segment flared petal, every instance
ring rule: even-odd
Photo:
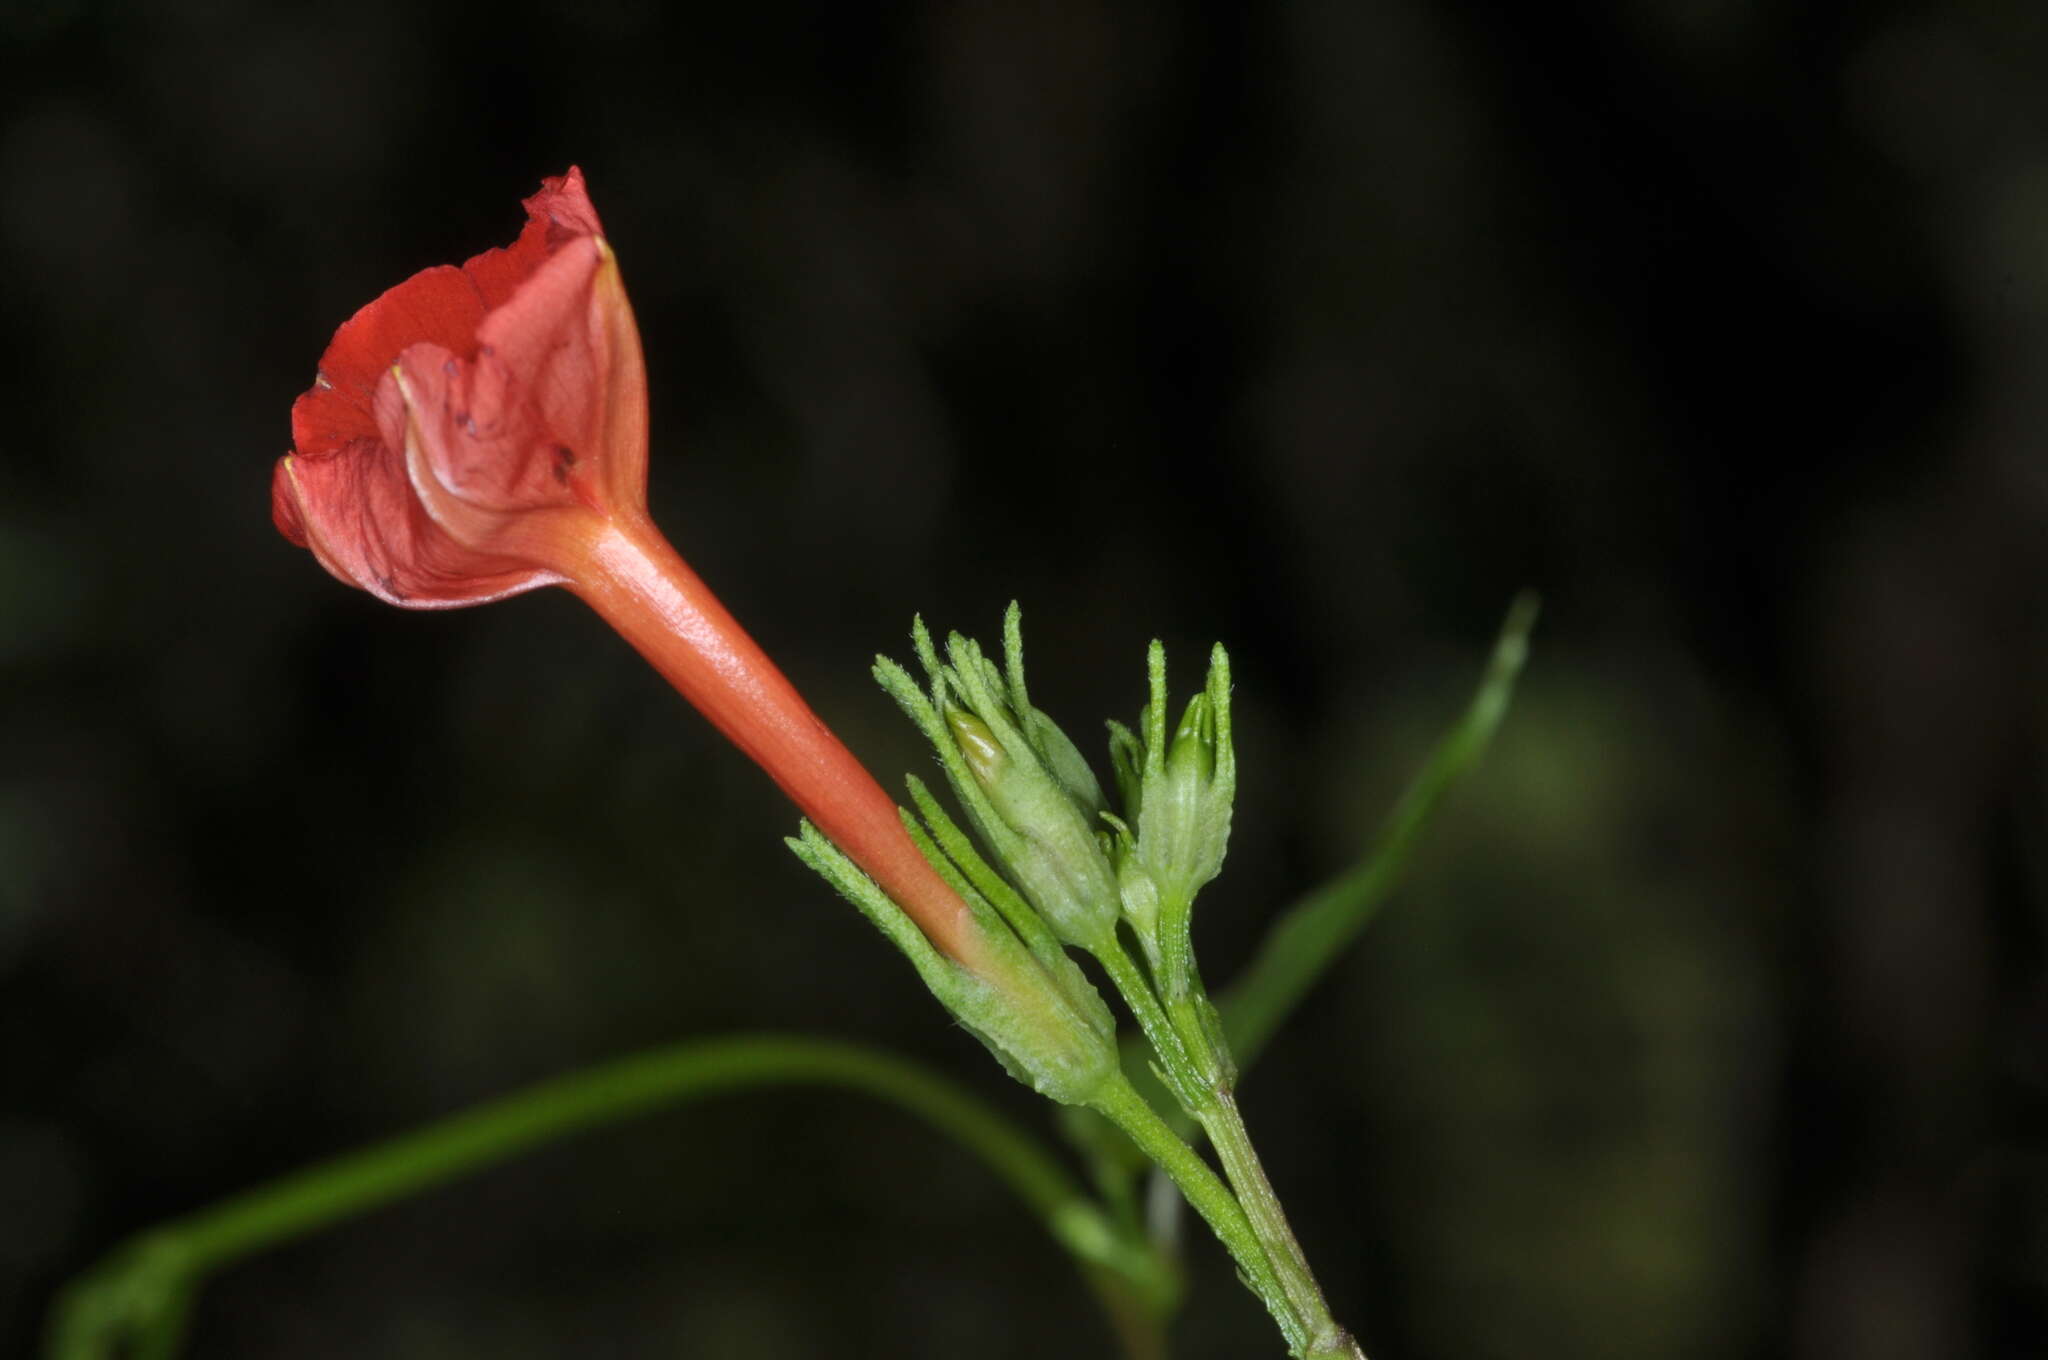
[[[345,456],[281,459],[273,478],[273,520],[286,537],[310,549],[322,567],[342,581],[365,590],[388,603],[411,608],[446,608],[488,602],[562,580],[559,573],[528,561],[492,556],[458,547],[427,514],[410,485],[402,454],[377,440],[360,440]]]
[[[322,359],[317,382],[293,406],[294,454],[281,462],[273,480],[273,515],[285,536],[311,549],[330,572],[393,603],[422,608],[477,603],[562,579],[570,557],[592,535],[591,517],[643,511],[646,456],[645,380],[637,333],[614,260],[575,168],[526,200],[527,223],[513,245],[421,272],[360,310],[338,330]]]

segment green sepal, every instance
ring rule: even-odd
[[[994,907],[980,897],[927,836],[914,832],[922,850],[960,895],[983,928],[986,957],[975,971],[942,954],[888,895],[807,820],[787,842],[794,853],[848,899],[910,960],[929,989],[968,1031],[981,1041],[1013,1077],[1063,1105],[1088,1103],[1118,1069],[1113,1019],[1099,995],[1063,952],[1050,961],[1037,957],[1012,933]]]
[[[1014,937],[1000,938],[997,948],[1009,955],[1019,951],[1037,965],[1046,980],[1064,996],[1075,1015],[1113,1045],[1117,1031],[1115,1018],[1100,994],[1054,936],[1039,922],[1036,930],[1019,930]],[[928,861],[981,918],[993,915],[960,866],[956,864],[906,812],[903,816],[914,843]],[[1015,896],[968,844],[962,845],[980,872],[1014,901]]]
[[[905,778],[918,814],[940,851],[962,872],[976,891],[993,905],[1035,955],[1060,947],[1044,921],[977,851],[970,837],[954,822],[924,782],[914,775]],[[915,838],[922,830],[908,811],[903,812],[904,821]]]
[[[1019,614],[1014,604],[1005,616],[1006,666],[999,669],[970,638],[951,634],[943,661],[921,618],[913,622],[913,646],[929,678],[929,690],[919,687],[900,666],[878,658],[876,678],[934,744],[953,791],[995,862],[1061,941],[1094,951],[1112,940],[1121,909],[1114,871],[1097,838],[1097,819],[1104,807],[1100,786],[1075,747],[1045,715],[1030,705],[1024,678]]]
[[[1109,809],[1098,780],[1077,746],[1049,716],[1031,704],[1025,679],[1020,606],[1014,599],[1004,613],[1004,672],[1010,705],[1019,718],[1022,732],[1055,780],[1087,814],[1098,814]]]
[[[1135,819],[1142,805],[1145,746],[1133,731],[1113,719],[1106,722],[1112,768],[1119,789],[1124,817]]]

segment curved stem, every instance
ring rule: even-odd
[[[55,1360],[104,1356],[141,1321],[144,1354],[168,1357],[175,1347],[190,1289],[204,1275],[244,1257],[508,1160],[537,1145],[663,1107],[725,1092],[804,1081],[860,1091],[903,1107],[969,1148],[1037,1214],[1050,1233],[1085,1267],[1106,1306],[1150,1308],[1173,1289],[1161,1259],[1129,1241],[1036,1140],[977,1099],[914,1063],[852,1044],[781,1036],[745,1036],[687,1043],[618,1060],[547,1082],[396,1138],[281,1178],[198,1213],[148,1229],[63,1293],[51,1316],[47,1352]]]

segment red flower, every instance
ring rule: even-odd
[[[322,358],[316,384],[293,405],[294,454],[281,461],[272,487],[277,527],[340,579],[407,607],[442,607],[482,602],[568,578],[564,552],[594,537],[607,517],[644,505],[647,396],[638,336],[616,264],[576,169],[525,201],[529,222],[513,246],[417,274],[357,312],[336,334]]]
[[[336,334],[322,359],[316,384],[293,405],[294,452],[280,460],[273,480],[273,515],[279,529],[341,580],[403,607],[436,608],[487,602],[546,584],[563,584],[585,600],[782,787],[819,829],[887,891],[941,950],[972,969],[985,962],[983,929],[911,842],[890,799],[660,534],[645,513],[646,385],[638,335],[619,270],[574,167],[525,202],[529,222],[512,246],[414,275],[355,314]]]

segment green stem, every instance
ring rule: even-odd
[[[1236,1263],[1243,1277],[1269,1310],[1294,1356],[1310,1355],[1311,1335],[1238,1199],[1201,1157],[1175,1132],[1120,1074],[1104,1084],[1091,1106],[1116,1125],[1170,1177],[1190,1204],[1203,1216]]]
[[[1184,990],[1161,1003],[1150,981],[1117,939],[1094,952],[1140,1024],[1176,1101],[1199,1123],[1217,1152],[1242,1217],[1259,1245],[1274,1282],[1304,1333],[1298,1353],[1312,1357],[1347,1357],[1356,1353],[1348,1334],[1335,1321],[1250,1140],[1231,1090],[1232,1067],[1201,1020],[1201,986],[1190,951],[1185,951]],[[1162,1121],[1177,1145],[1186,1143]],[[1189,1153],[1206,1174],[1207,1165]]]
[[[1201,1097],[1204,1081],[1171,1018],[1155,994],[1152,983],[1118,938],[1112,936],[1106,946],[1090,951],[1102,966],[1128,1007],[1157,1058],[1174,1099],[1191,1111]]]
[[[1301,1320],[1308,1336],[1301,1354],[1316,1359],[1361,1356],[1355,1342],[1335,1320],[1249,1137],[1233,1093],[1231,1061],[1212,1038],[1212,1028],[1203,1022],[1201,982],[1190,961],[1189,994],[1173,997],[1165,1005],[1182,1043],[1202,1081],[1198,1099],[1188,1107],[1212,1145],[1249,1224],[1267,1256],[1291,1309]]]
[[[1353,1339],[1335,1320],[1251,1142],[1231,1089],[1226,1085],[1217,1087],[1213,1100],[1196,1114],[1254,1231],[1267,1252],[1288,1299],[1307,1327],[1309,1339],[1305,1354],[1310,1357],[1352,1357],[1360,1354]]]
[[[106,1356],[140,1313],[146,1328],[143,1354],[171,1355],[191,1286],[206,1274],[241,1258],[507,1160],[531,1147],[661,1107],[724,1092],[772,1084],[808,1082],[850,1088],[900,1105],[968,1147],[1037,1213],[1049,1232],[1084,1265],[1106,1304],[1161,1312],[1174,1286],[1159,1257],[1130,1243],[1035,1140],[975,1098],[910,1062],[850,1044],[777,1036],[748,1036],[688,1043],[619,1060],[548,1082],[368,1148],[281,1178],[198,1213],[149,1229],[64,1293],[52,1315],[48,1353],[56,1360]]]

